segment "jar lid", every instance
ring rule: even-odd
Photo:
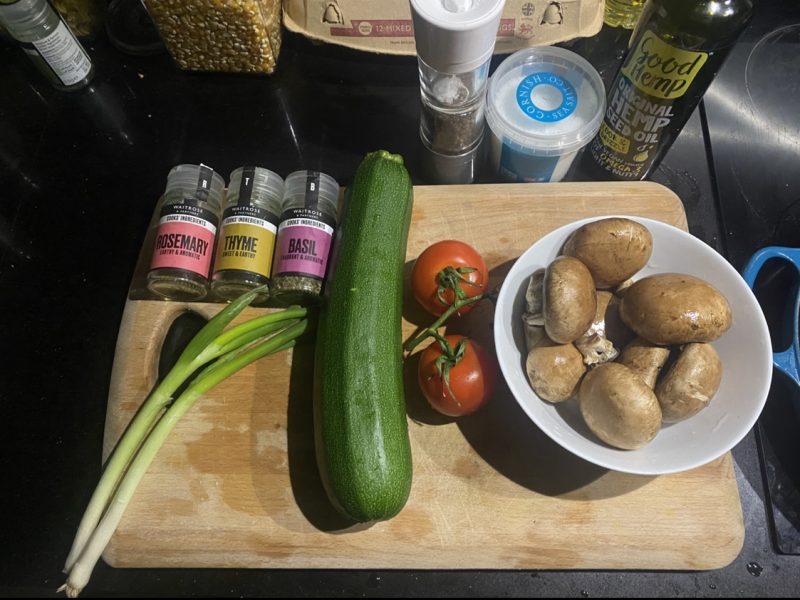
[[[279,175],[268,169],[260,167],[252,167],[244,166],[236,169],[230,174],[229,197],[234,194],[238,197],[242,175],[246,169],[252,170],[252,189],[255,195],[259,197],[265,197],[275,200],[280,204],[283,195],[284,187],[284,180]]]
[[[339,185],[333,177],[321,172],[309,170],[291,172],[286,178],[283,197],[283,210],[286,210],[288,204],[296,200],[297,196],[306,197],[307,201],[312,200],[323,205],[332,215],[337,215],[338,209]]]
[[[464,73],[479,67],[491,57],[494,48],[500,20],[505,0],[410,0],[417,54],[422,61],[439,72],[448,73]]]
[[[170,170],[167,179],[167,189],[196,190],[200,190],[205,184],[210,195],[218,202],[219,202],[224,192],[225,182],[223,178],[211,168],[202,164],[198,165],[194,164],[182,164],[174,167]]]
[[[558,47],[526,48],[513,54],[503,61],[490,79],[487,96],[486,122],[495,136],[525,153],[541,156],[554,156],[576,151],[586,145],[598,132],[605,110],[605,90],[601,77],[590,63],[575,53]]]

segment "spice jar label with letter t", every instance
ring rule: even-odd
[[[165,206],[161,212],[151,266],[151,269],[164,268],[175,268],[191,271],[208,278],[212,253],[217,227],[217,217],[214,212],[203,207],[196,200],[188,199],[182,204],[173,204]]]

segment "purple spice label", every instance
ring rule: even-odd
[[[273,276],[278,274],[285,275],[292,274],[313,277],[322,280],[324,278],[334,230],[331,226],[315,219],[303,218],[294,218],[283,221],[278,230]]]

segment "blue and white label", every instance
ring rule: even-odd
[[[570,82],[555,73],[547,72],[537,72],[529,75],[522,79],[517,87],[516,96],[518,106],[527,116],[539,122],[552,123],[560,121],[572,114],[576,110],[578,100],[576,90]]]
[[[542,157],[523,153],[515,150],[504,143],[501,150],[498,173],[502,181],[510,182],[548,182],[552,181],[553,174],[560,160],[560,156]]]

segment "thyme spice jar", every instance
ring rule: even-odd
[[[211,288],[215,296],[227,300],[231,300],[251,289],[269,283],[284,186],[283,179],[275,173],[265,168],[246,166],[234,170],[231,174],[217,246]]]
[[[169,173],[161,207],[153,253],[147,280],[148,289],[161,297],[178,300],[199,300],[207,295],[211,263],[225,183],[222,177],[205,165],[184,164],[174,167]]]
[[[272,293],[278,302],[285,304],[314,304],[320,300],[335,228],[337,224],[339,185],[331,176],[315,171],[295,171],[286,178],[280,223],[278,230],[273,269]]]

